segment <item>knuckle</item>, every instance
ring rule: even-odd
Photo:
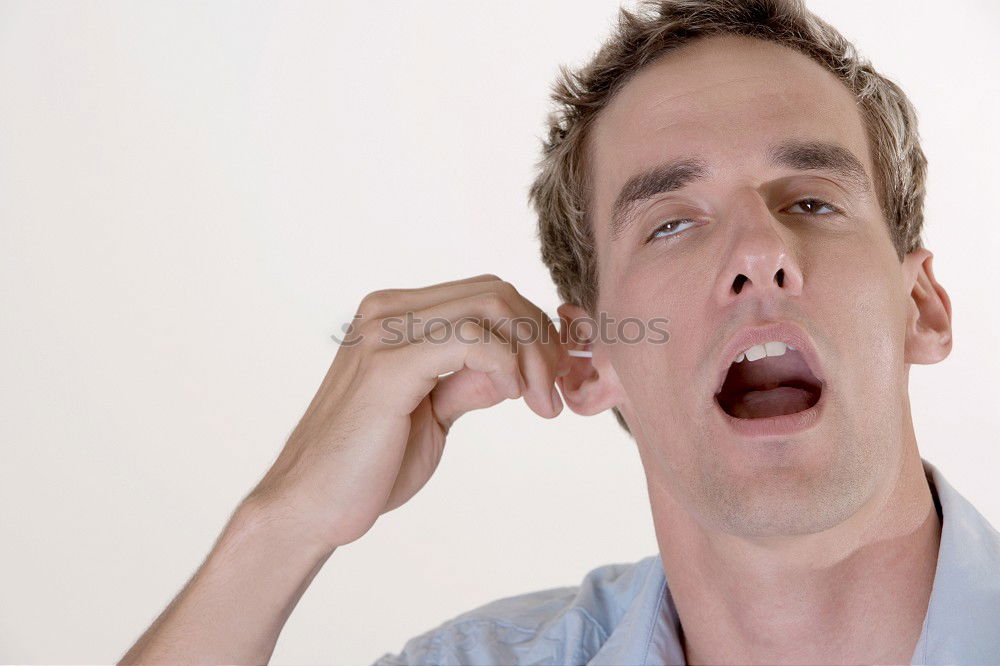
[[[518,294],[517,290],[511,282],[503,280],[499,282],[500,291],[505,295],[516,295]]]
[[[482,308],[486,313],[491,315],[508,316],[512,314],[512,309],[509,303],[503,295],[495,291],[489,291],[477,297]]]
[[[383,289],[374,291],[367,294],[362,298],[359,307],[359,313],[370,316],[388,305],[391,299],[391,291]]]
[[[514,303],[521,296],[511,282],[500,280],[492,284],[492,291],[502,297],[510,304]]]

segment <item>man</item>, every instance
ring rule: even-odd
[[[308,584],[336,548],[362,537],[380,515],[406,502],[424,485],[438,464],[449,427],[462,413],[520,396],[542,417],[555,417],[564,403],[582,415],[612,410],[635,439],[645,471],[660,553],[633,564],[597,567],[577,586],[501,599],[442,623],[378,664],[1000,663],[1000,534],[918,453],[906,390],[910,364],[940,362],[951,350],[951,306],[920,240],[925,168],[912,107],[900,89],[873,70],[840,35],[793,0],[662,0],[622,14],[617,32],[586,68],[563,78],[532,199],[539,215],[542,252],[564,302],[558,311],[566,327],[583,320],[670,320],[666,344],[592,337],[589,358],[568,354],[580,345],[541,334],[522,342],[516,319],[533,318],[550,334],[555,326],[508,283],[490,274],[418,289],[377,291],[362,300],[356,325],[275,464],[238,508],[201,569],[122,661],[262,663],[269,659],[281,628]],[[394,341],[388,333],[406,319],[437,323]]]

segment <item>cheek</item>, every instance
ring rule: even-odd
[[[894,393],[888,389],[903,379],[906,305],[901,296],[901,281],[900,264],[893,251],[858,252],[856,243],[825,256],[817,265],[828,268],[812,270],[815,324],[824,328],[824,336],[837,351],[840,362],[831,370],[831,379],[836,380],[839,374],[841,387],[861,396],[868,402],[875,396],[889,397]]]
[[[608,305],[622,312],[626,316],[663,316],[678,320],[693,309],[701,309],[707,301],[713,278],[705,263],[704,256],[713,254],[713,250],[704,248],[700,255],[690,252],[681,251],[676,248],[671,252],[653,245],[637,250],[630,258],[616,257],[617,261],[608,266],[609,281],[614,297],[608,301]]]
[[[636,317],[647,323],[657,318],[658,331],[654,337],[660,342],[637,344],[618,344],[614,351],[616,373],[629,402],[645,422],[651,420],[661,424],[680,422],[691,413],[696,396],[689,381],[703,371],[700,345],[704,343],[705,305],[708,301],[709,282],[704,271],[681,270],[679,266],[648,261],[643,264],[636,262],[618,273],[615,292],[606,301],[608,314],[617,321],[630,317]]]

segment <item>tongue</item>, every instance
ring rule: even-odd
[[[733,401],[729,406],[730,413],[737,418],[762,418],[795,413],[809,408],[813,394],[805,389],[787,386],[781,386],[768,390],[753,390],[734,397]]]

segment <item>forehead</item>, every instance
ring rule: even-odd
[[[750,38],[726,35],[704,38],[669,53],[637,73],[600,114],[592,130],[590,145],[596,217],[607,226],[612,202],[621,186],[632,174],[674,158],[693,157],[704,159],[714,174],[740,179],[760,173],[769,146],[791,139],[837,143],[852,151],[871,173],[871,162],[861,116],[852,93],[831,73],[805,55],[778,44]]]

